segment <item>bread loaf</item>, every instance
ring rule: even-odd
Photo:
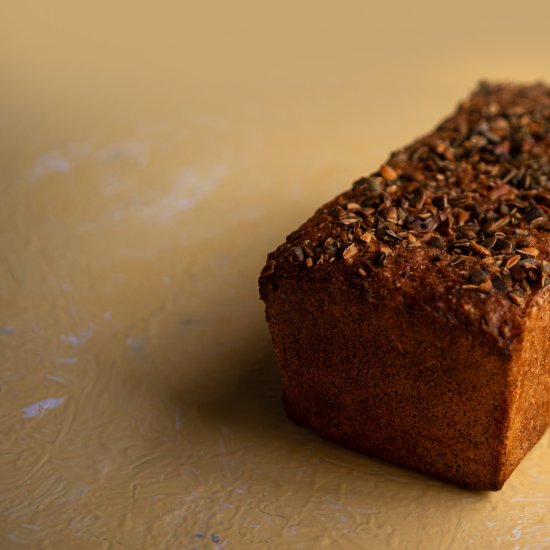
[[[358,179],[349,189],[327,203],[269,255],[258,283],[284,384],[284,403],[290,419],[348,447],[440,478],[469,489],[497,491],[550,425],[550,89],[544,85],[483,84],[432,132],[396,152],[372,175]]]

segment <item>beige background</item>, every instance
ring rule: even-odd
[[[312,211],[359,176],[377,168],[388,152],[431,128],[481,77],[550,81],[550,4],[543,0],[504,4],[496,1],[371,3],[365,2],[52,2],[0,2],[0,511],[0,548],[196,548],[541,549],[550,547],[550,440],[547,434],[498,494],[469,493],[334,446],[287,422],[280,404],[280,386],[255,281],[267,252]]]

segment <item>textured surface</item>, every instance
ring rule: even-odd
[[[206,7],[97,2],[86,8],[69,1],[0,7],[0,255],[0,547],[58,549],[191,548],[396,548],[545,549],[550,537],[550,440],[547,435],[530,453],[500,494],[465,493],[423,476],[364,457],[321,440],[288,422],[279,401],[281,389],[255,281],[267,253],[318,206],[320,197],[332,197],[356,178],[377,168],[393,147],[411,140],[455,106],[480,77],[548,80],[548,3],[532,2],[528,11],[504,10],[502,2],[465,2],[452,13],[452,29],[433,22],[450,20],[438,2],[372,9],[362,1],[331,9],[306,3],[284,2],[270,9],[245,1]]]

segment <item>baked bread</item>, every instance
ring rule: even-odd
[[[550,138],[550,89],[543,85],[483,84],[431,133],[392,154],[380,170],[355,182],[351,188],[327,203],[269,255],[258,283],[284,384],[284,403],[290,418],[328,438],[365,453],[424,472],[471,490],[498,490],[550,424]]]

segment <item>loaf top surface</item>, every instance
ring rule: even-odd
[[[525,317],[532,308],[546,304],[550,291],[550,88],[543,84],[526,85],[481,83],[476,91],[432,132],[390,155],[386,163],[372,175],[358,179],[351,188],[324,205],[269,256],[260,278],[260,292],[264,301],[281,278],[290,279],[301,285],[316,282],[341,287],[342,292],[354,292],[361,299],[432,311],[446,320],[480,330],[506,349],[521,336]]]

